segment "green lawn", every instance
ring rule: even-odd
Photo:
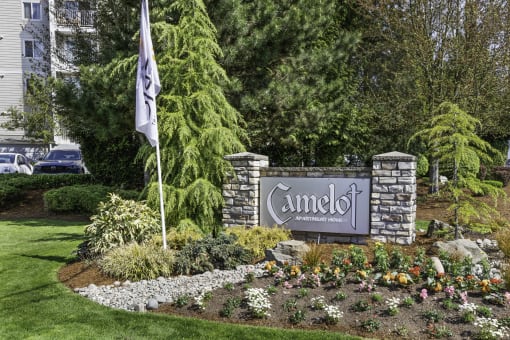
[[[233,325],[162,315],[136,313],[110,309],[94,303],[70,291],[57,280],[57,270],[72,258],[71,253],[81,241],[84,224],[46,220],[27,220],[22,222],[0,221],[0,339],[193,339],[307,339],[360,339],[336,333],[295,331]]]

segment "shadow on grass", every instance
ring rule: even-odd
[[[85,239],[84,234],[80,234],[62,233],[58,233],[54,234],[49,237],[42,238],[34,240],[34,242],[56,241],[80,241]]]
[[[20,256],[36,259],[54,262],[65,264],[72,262],[75,258],[74,256],[59,256],[49,255],[51,256],[36,255],[20,254]]]
[[[21,219],[17,220],[9,220],[5,222],[12,222],[13,225],[17,226],[22,225],[28,227],[64,227],[85,225],[90,224],[90,222],[82,221],[72,221],[52,219]]]

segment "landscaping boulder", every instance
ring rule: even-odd
[[[436,231],[440,231],[443,233],[447,233],[453,230],[453,227],[451,226],[447,223],[437,220],[433,219],[435,220],[431,220],[428,226],[426,237],[432,237]]]
[[[467,256],[471,256],[473,264],[478,263],[483,260],[487,260],[488,258],[487,254],[473,241],[469,239],[459,239],[455,240],[446,242],[439,241],[434,243],[433,246],[439,251],[445,251],[449,254],[462,259]]]
[[[277,264],[281,266],[286,262],[292,264],[301,264],[304,254],[310,250],[309,246],[303,241],[294,240],[280,241],[274,249],[266,250],[266,261],[276,261]]]

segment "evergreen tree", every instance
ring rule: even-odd
[[[177,0],[168,9],[164,8],[156,14],[167,18],[168,11],[179,14],[175,25],[162,20],[152,25],[155,49],[162,89],[158,97],[158,118],[166,220],[170,226],[180,227],[194,225],[207,232],[218,225],[223,200],[221,187],[225,173],[230,169],[229,164],[223,157],[228,154],[236,153],[244,150],[245,132],[241,127],[242,121],[240,115],[227,101],[220,85],[228,82],[227,76],[216,60],[222,54],[216,40],[216,31],[207,14],[205,6],[201,0]],[[148,194],[148,203],[155,208],[159,206],[157,179],[153,171]],[[147,160],[147,169],[155,169],[156,163],[154,149],[148,147],[143,150]]]
[[[495,149],[488,143],[477,136],[476,130],[479,126],[480,122],[462,110],[456,105],[449,102],[442,102],[434,112],[434,116],[431,120],[429,127],[422,130],[413,135],[410,141],[417,139],[424,140],[431,158],[452,169],[452,178],[443,190],[453,202],[449,209],[453,211],[453,221],[455,229],[455,238],[459,238],[459,222],[469,224],[471,217],[489,218],[497,211],[492,207],[478,200],[472,199],[471,195],[489,195],[495,198],[505,195],[503,190],[494,186],[489,182],[484,182],[477,178],[481,162],[488,165],[501,162],[503,158],[499,151]]]
[[[291,0],[277,1],[267,0],[251,1],[209,0],[208,4],[214,21],[219,29],[219,37],[225,56],[222,61],[228,74],[235,80],[228,94],[247,122],[253,152],[268,155],[272,163],[297,166],[314,164],[322,166],[343,164],[345,154],[364,154],[366,150],[367,122],[364,118],[363,105],[355,104],[358,86],[357,75],[351,59],[359,37],[349,29],[351,12],[345,2],[330,0],[315,1],[305,0]]]

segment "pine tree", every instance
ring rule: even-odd
[[[221,190],[223,178],[230,165],[224,159],[224,155],[245,151],[242,141],[246,139],[239,113],[230,105],[223,94],[222,85],[228,83],[228,76],[215,60],[222,54],[216,40],[216,31],[209,18],[202,0],[181,0],[175,2],[167,9],[163,9],[162,17],[168,17],[167,10],[178,16],[175,24],[160,21],[153,24],[153,37],[162,89],[158,98],[158,118],[166,221],[170,226],[183,227],[192,225],[200,227],[204,232],[209,232],[217,226],[223,201]],[[152,176],[148,194],[148,203],[154,207],[159,206],[159,200],[156,176]],[[144,152],[152,152],[147,159],[147,169],[155,169],[155,150],[146,148]]]

